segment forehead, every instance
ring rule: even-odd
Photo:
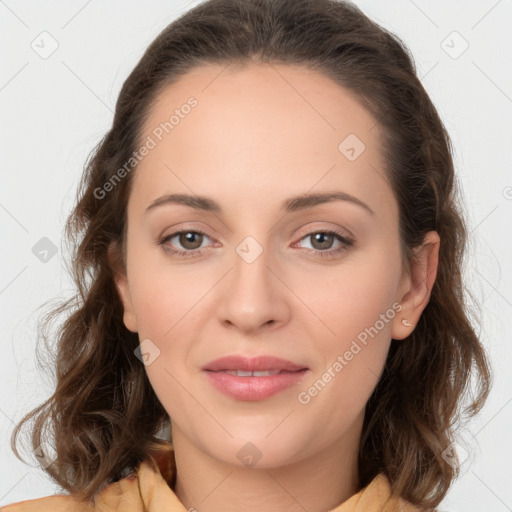
[[[154,146],[138,165],[135,175],[135,187],[141,200],[147,203],[160,193],[180,190],[199,194],[207,190],[218,195],[242,200],[241,195],[263,195],[265,200],[305,192],[312,189],[346,188],[348,193],[365,197],[368,202],[389,202],[390,190],[386,183],[379,139],[379,129],[373,117],[365,110],[352,93],[324,75],[305,67],[265,63],[240,66],[233,65],[205,65],[192,70],[161,92],[153,103],[141,134],[141,141],[152,139]],[[369,190],[368,183],[376,185]]]
[[[302,66],[260,63],[244,65],[204,65],[191,70],[161,92],[151,106],[148,117],[142,131],[146,134],[151,133],[175,114],[172,129],[173,138],[177,141],[181,135],[187,136],[187,126],[191,122],[183,122],[189,117],[193,119],[195,136],[205,139],[214,135],[219,139],[229,137],[234,141],[244,142],[244,147],[249,144],[247,133],[252,133],[254,138],[271,134],[275,143],[291,142],[302,137],[312,138],[316,135],[326,137],[327,145],[351,133],[371,144],[378,131],[371,133],[376,126],[375,120],[361,105],[354,94],[321,73]],[[192,97],[197,101],[197,106],[191,109],[186,108],[187,101]]]

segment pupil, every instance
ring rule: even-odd
[[[324,233],[318,233],[314,235],[315,242],[319,240],[321,248],[329,248],[330,243],[325,243],[326,239],[328,242],[332,236],[333,235],[328,235]]]
[[[201,244],[201,241],[197,242],[197,239],[195,243],[194,243],[193,239],[200,234],[192,232],[182,233],[182,240],[180,240],[180,242],[183,246],[188,248],[190,249],[194,249],[198,248]],[[186,244],[192,244],[192,248],[188,245]]]

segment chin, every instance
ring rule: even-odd
[[[297,432],[292,432],[282,426],[275,428],[283,418],[279,419],[272,429],[265,430],[252,428],[247,429],[239,428],[234,431],[228,428],[233,437],[225,436],[222,440],[210,438],[204,440],[207,446],[207,450],[211,456],[224,462],[242,467],[253,467],[263,469],[275,468],[291,464],[305,457],[304,449],[311,449],[311,439],[305,439]],[[277,431],[282,428],[280,435]]]

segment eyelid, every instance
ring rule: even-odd
[[[301,239],[308,235],[319,232],[334,232],[339,235],[339,236],[348,240],[354,240],[355,238],[353,234],[346,228],[342,228],[336,225],[332,225],[327,227],[325,226],[315,226],[308,228],[305,232],[300,235],[300,239]]]

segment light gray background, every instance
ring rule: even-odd
[[[0,361],[0,505],[53,494],[56,489],[40,469],[24,465],[10,452],[9,439],[14,423],[51,393],[51,383],[35,365],[36,308],[49,299],[71,295],[72,287],[65,269],[66,250],[61,243],[62,231],[86,157],[111,124],[114,105],[122,83],[154,36],[177,16],[198,2],[152,0],[147,2],[123,1],[49,1],[45,2],[0,0],[0,77],[1,147],[0,230],[3,249],[1,253],[0,296],[2,357]],[[465,432],[465,449],[470,453],[462,468],[462,477],[455,483],[441,509],[471,512],[512,510],[511,461],[512,394],[510,320],[512,313],[512,174],[511,170],[512,58],[512,4],[510,0],[453,1],[400,0],[360,0],[355,2],[373,19],[402,38],[413,52],[422,81],[439,111],[453,140],[458,175],[465,195],[472,242],[465,277],[482,308],[481,336],[491,355],[496,376],[493,391],[481,416]],[[56,246],[55,256],[31,250],[45,236]],[[52,50],[52,44],[59,44],[54,54],[41,59],[40,52]]]

